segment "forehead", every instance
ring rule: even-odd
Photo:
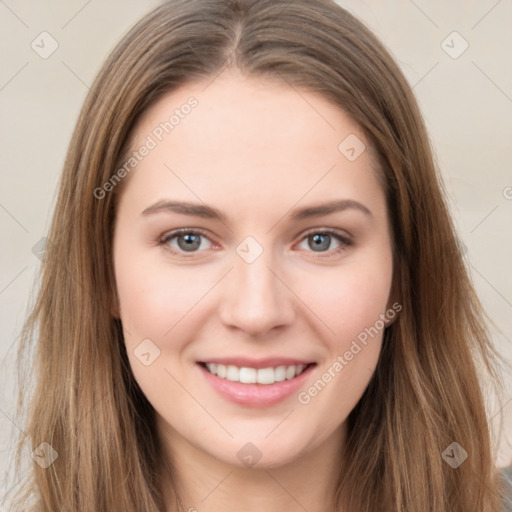
[[[213,80],[187,84],[163,96],[144,113],[133,133],[130,151],[137,151],[145,145],[151,148],[137,164],[129,178],[136,187],[138,197],[145,196],[145,200],[159,199],[167,193],[175,196],[216,201],[237,200],[250,204],[257,200],[274,198],[290,206],[306,194],[313,200],[324,199],[325,192],[336,198],[344,196],[377,201],[382,199],[368,145],[359,127],[344,111],[317,93],[302,90],[287,84],[229,74],[224,74]]]

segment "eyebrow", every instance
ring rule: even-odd
[[[218,220],[225,224],[227,220],[226,215],[216,208],[207,205],[170,200],[161,200],[145,209],[141,215],[148,215],[163,212],[173,212],[186,215],[195,216],[203,218]],[[349,199],[342,199],[319,204],[294,210],[290,216],[291,220],[301,220],[314,217],[324,216],[333,213],[350,209],[358,210],[371,217],[373,216],[372,212],[364,205],[357,201]]]

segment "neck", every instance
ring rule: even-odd
[[[165,433],[165,442],[170,470],[166,474],[163,481],[163,494],[167,512],[178,512],[176,501],[182,504],[181,510],[189,512],[229,512],[243,510],[264,510],[268,512],[294,512],[305,509],[309,512],[323,512],[327,510],[334,510],[334,501],[340,469],[345,424],[325,441],[313,449],[282,465],[270,467],[241,467],[226,463],[192,445],[174,431]]]

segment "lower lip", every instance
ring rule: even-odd
[[[291,395],[297,392],[304,383],[310,373],[316,365],[312,364],[307,368],[298,376],[292,379],[274,383],[269,385],[263,384],[247,384],[226,380],[212,374],[204,367],[198,363],[198,365],[206,379],[211,385],[220,395],[229,400],[240,405],[252,407],[268,407],[283,401]]]

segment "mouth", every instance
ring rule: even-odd
[[[208,362],[199,362],[198,364],[205,368],[209,373],[218,377],[218,378],[233,382],[238,382],[244,384],[249,384],[272,385],[279,382],[289,381],[299,376],[310,367],[316,365],[316,363],[270,366],[262,368],[257,368],[249,366],[239,366],[232,364],[224,364]]]
[[[278,363],[288,363],[286,364],[276,364],[276,360],[271,365],[268,361],[250,362],[237,360],[238,364],[224,364],[232,361],[205,361],[197,362],[196,366],[209,386],[221,397],[239,406],[258,408],[267,408],[277,404],[289,398],[298,393],[301,387],[305,386],[317,363],[309,363],[305,361],[287,360],[279,360]]]

